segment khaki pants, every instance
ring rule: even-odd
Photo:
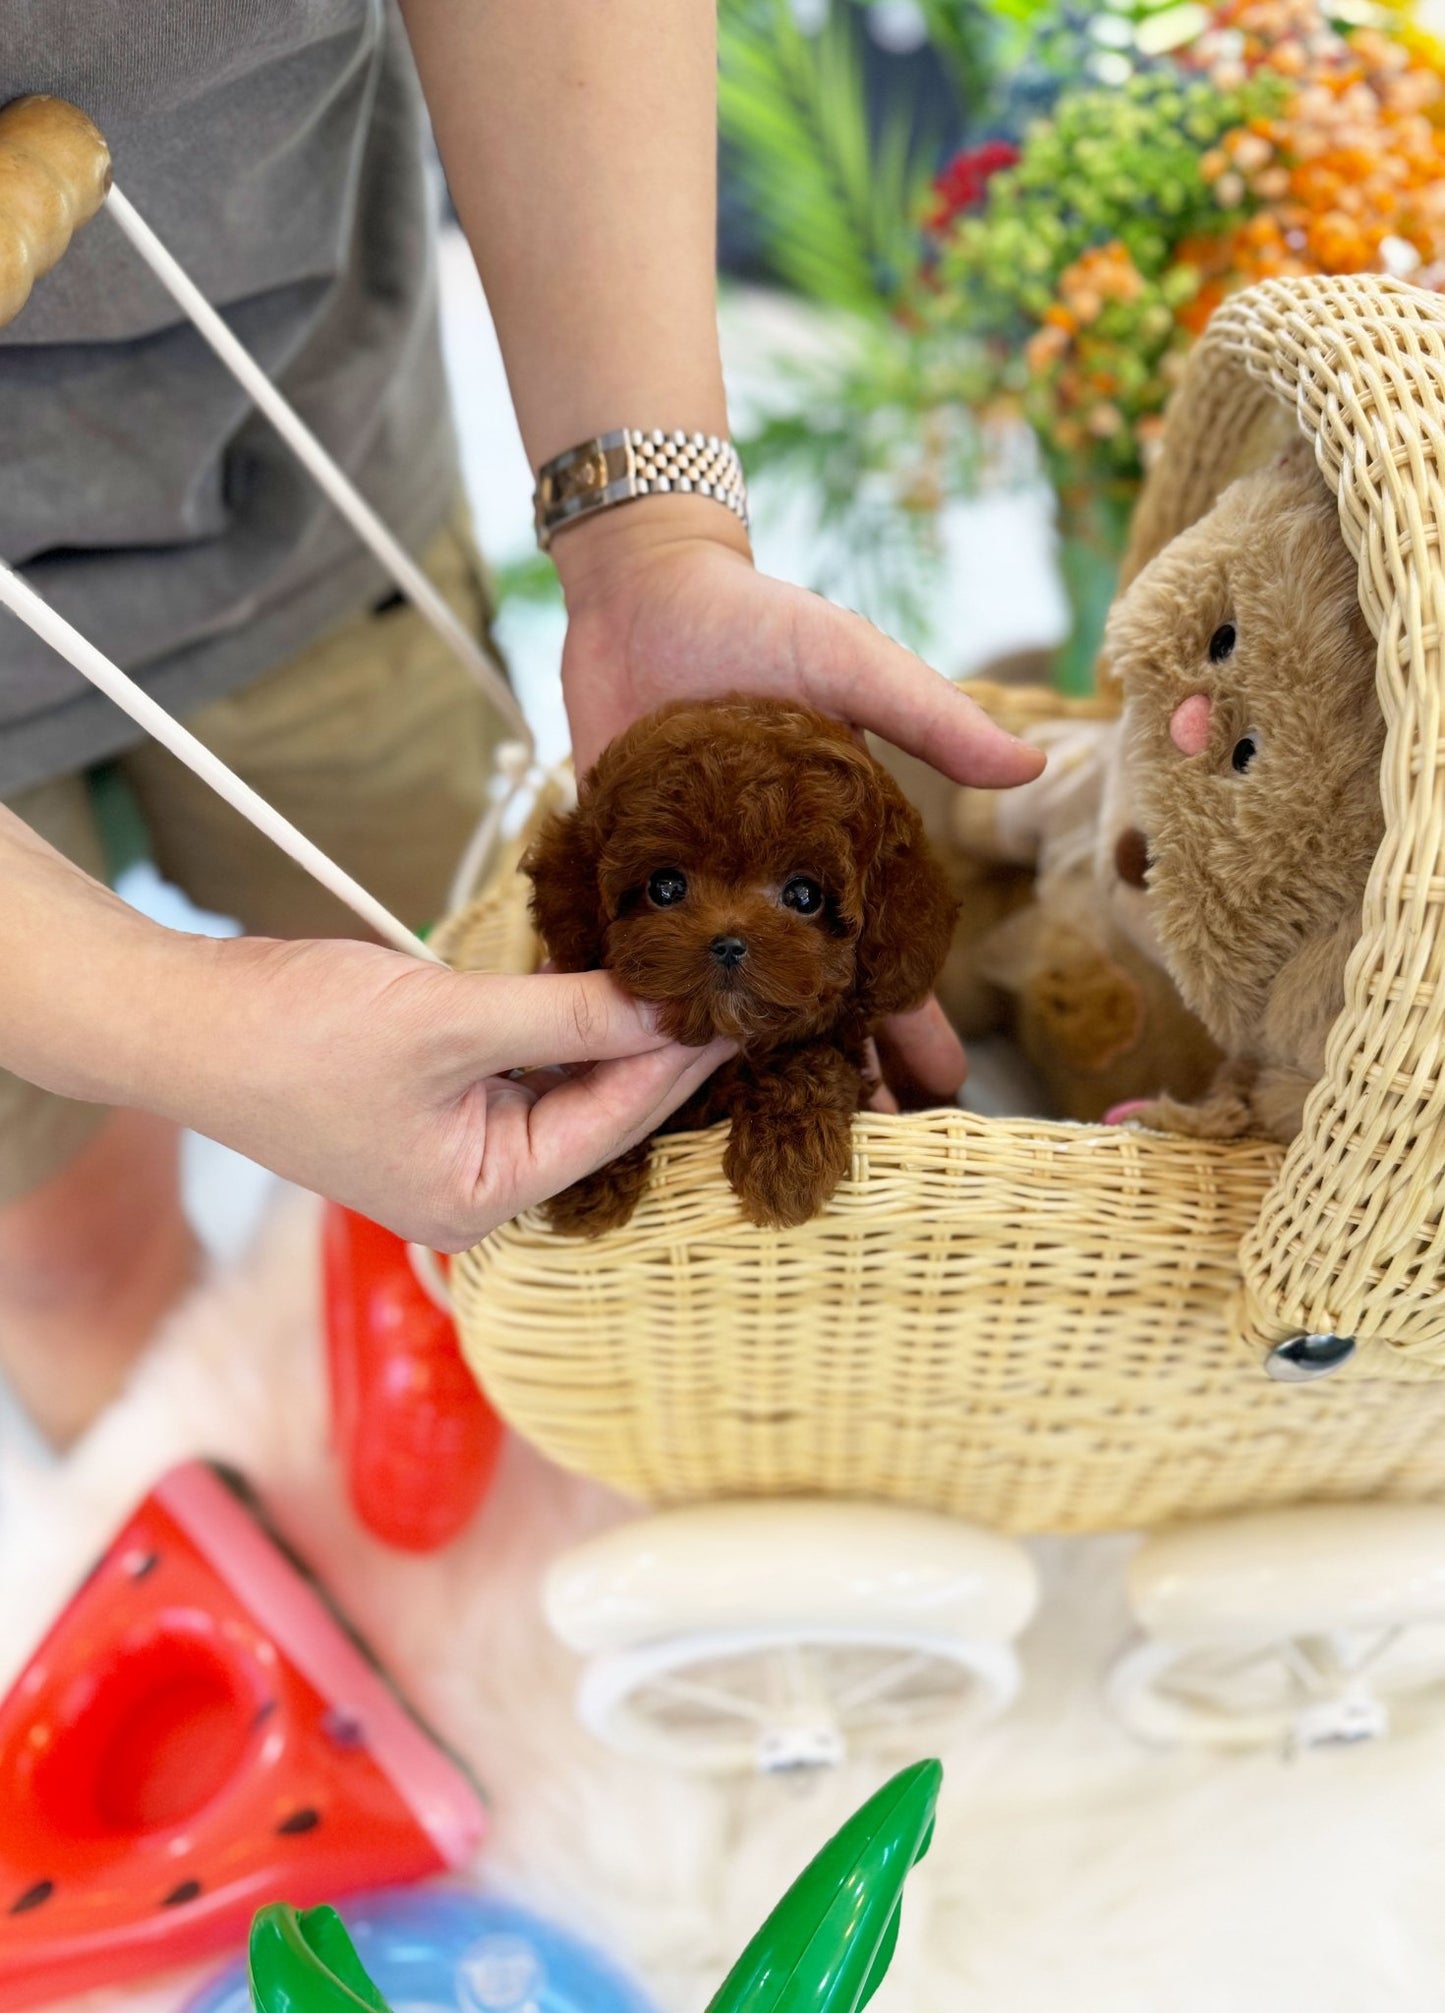
[[[415,929],[437,921],[462,848],[482,813],[500,723],[458,661],[409,604],[399,603],[359,616],[256,683],[201,710],[186,721],[199,739],[405,922]],[[138,804],[158,870],[203,909],[238,918],[249,932],[289,937],[363,934],[357,919],[164,750],[148,741],[117,764]],[[56,1176],[104,1122],[105,1109],[53,1096],[0,1070],[0,1207]],[[105,879],[104,852],[85,776],[58,778],[13,797],[8,806],[51,844],[97,878]],[[490,611],[485,575],[460,508],[423,557],[423,567],[470,630],[486,637]]]

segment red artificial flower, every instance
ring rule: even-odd
[[[959,153],[940,171],[933,184],[935,199],[927,218],[928,228],[941,233],[960,214],[981,204],[986,195],[989,182],[995,173],[1015,165],[1020,157],[1017,148],[1002,140],[991,140]]]

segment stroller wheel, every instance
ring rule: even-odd
[[[1147,1541],[1132,1563],[1128,1590],[1140,1634],[1118,1659],[1108,1679],[1109,1701],[1127,1729],[1150,1744],[1297,1750],[1354,1743],[1409,1729],[1445,1715],[1445,1511],[1420,1505],[1316,1505],[1224,1518],[1161,1534]]]
[[[860,1754],[885,1760],[909,1756],[956,1738],[969,1724],[985,1721],[1009,1705],[1018,1687],[1018,1661],[1010,1646],[884,1631],[811,1628],[805,1624],[683,1635],[599,1657],[589,1664],[578,1691],[578,1716],[605,1745],[643,1761],[706,1774],[789,1774],[831,1767]]]
[[[854,1754],[910,1756],[1008,1705],[1018,1686],[1018,1663],[1011,1644],[1034,1610],[1033,1567],[1018,1545],[947,1518],[887,1506],[786,1500],[727,1504],[670,1512],[619,1527],[579,1548],[553,1567],[544,1597],[558,1636],[589,1659],[577,1694],[580,1718],[609,1746],[642,1759],[706,1773],[787,1772],[834,1765]]]

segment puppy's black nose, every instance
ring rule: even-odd
[[[1148,843],[1143,833],[1136,828],[1127,828],[1119,835],[1115,848],[1114,861],[1117,875],[1125,884],[1142,889],[1146,887],[1150,861]]]
[[[726,969],[730,969],[740,963],[746,954],[747,946],[745,940],[735,935],[726,935],[715,938],[710,945],[710,952],[713,959]]]

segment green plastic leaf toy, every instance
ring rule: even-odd
[[[937,1761],[924,1761],[899,1773],[853,1815],[812,1861],[759,1930],[709,2006],[708,2013],[861,2013],[883,1980],[896,1949],[904,1882],[930,1845],[943,1769]]]
[[[708,2013],[861,2013],[884,1978],[896,1949],[904,1882],[930,1845],[943,1769],[937,1761],[924,1761],[900,1772],[857,1811],[821,1850],[760,1928],[708,2008]],[[280,1904],[261,1909],[252,1921],[248,1974],[255,2013],[390,2013],[366,1972],[339,1917],[329,1906],[302,1911]]]
[[[281,1904],[261,1908],[252,1920],[249,1943],[249,1984],[255,2013],[389,2013],[388,2007],[362,1965],[340,1916],[330,1907],[322,1906],[303,1911]]]

